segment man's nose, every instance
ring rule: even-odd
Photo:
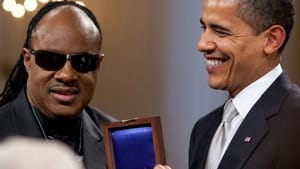
[[[67,60],[64,66],[59,70],[55,73],[55,78],[58,80],[66,83],[67,82],[73,81],[77,79],[78,78],[78,74],[76,70],[73,68],[71,63],[70,60]]]
[[[198,50],[201,52],[206,52],[213,51],[216,47],[217,46],[215,41],[212,36],[213,35],[208,34],[210,33],[204,32],[202,33],[201,34],[199,38],[198,46]]]

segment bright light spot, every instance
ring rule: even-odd
[[[12,10],[13,11],[11,11],[13,16],[17,18],[23,17],[25,13],[25,7],[24,9],[23,5],[19,4],[16,4]]]
[[[76,3],[80,5],[85,6],[84,2],[80,1],[75,1]]]
[[[3,9],[9,12],[10,11],[13,9],[16,4],[15,0],[4,0],[2,4]]]
[[[25,0],[24,2],[24,6],[27,11],[33,11],[37,8],[38,4],[36,0]]]
[[[13,16],[18,18],[23,17],[26,11],[25,12],[25,8],[27,11],[32,11],[36,10],[38,6],[38,2],[42,3],[46,3],[50,1],[64,1],[62,0],[28,0],[24,0],[24,6],[21,4],[17,4],[16,0],[3,0],[2,5],[3,9],[6,11],[11,12]],[[76,0],[75,2],[80,5],[85,6],[85,4],[84,2],[80,0]]]

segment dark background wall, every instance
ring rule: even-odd
[[[104,34],[103,52],[105,57],[101,67],[97,89],[92,103],[104,111],[120,119],[126,119],[136,117],[161,116],[168,163],[175,169],[182,169],[187,168],[188,148],[189,135],[192,127],[196,120],[220,104],[224,102],[227,93],[211,90],[207,85],[207,78],[203,56],[197,50],[197,42],[201,30],[199,20],[201,13],[202,0],[185,1],[176,0],[85,0],[86,5],[94,11],[101,24]],[[25,29],[26,25],[33,14],[28,12],[23,19],[13,18],[10,14],[0,9],[0,88],[3,88],[4,81],[7,77],[21,50],[25,36]],[[299,69],[299,47],[300,27],[298,18],[297,24],[292,35],[288,48],[283,55],[284,67],[295,82],[300,84]]]

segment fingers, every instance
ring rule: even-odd
[[[159,164],[155,166],[154,169],[171,169],[171,167],[167,165],[161,165]]]

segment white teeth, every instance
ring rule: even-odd
[[[222,61],[220,60],[207,60],[207,62],[206,62],[208,66],[216,66],[222,64]]]

